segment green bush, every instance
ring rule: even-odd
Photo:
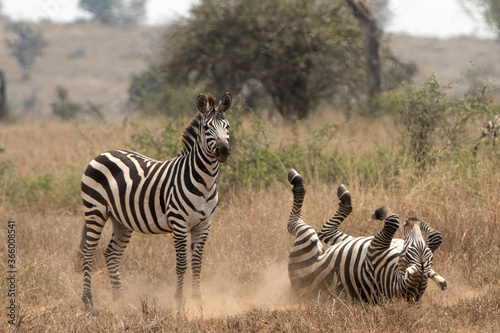
[[[383,95],[378,101],[382,109],[398,115],[404,129],[401,142],[404,153],[412,157],[412,161],[417,165],[421,172],[436,164],[438,160],[444,158],[458,150],[473,148],[470,139],[465,134],[475,120],[488,110],[495,107],[491,101],[487,98],[484,91],[455,98],[449,98],[446,93],[452,87],[440,85],[435,76],[431,75],[422,85],[405,84],[401,89]]]
[[[130,143],[129,144],[132,150],[137,151],[151,158],[159,160],[166,160],[175,157],[182,147],[181,139],[180,135],[186,125],[183,126],[181,121],[167,123],[169,124],[159,133],[152,133],[149,129],[140,127],[134,123],[131,124],[137,132],[132,134]],[[188,120],[183,122],[187,124]]]
[[[69,100],[69,92],[67,88],[63,86],[56,86],[57,101],[51,104],[52,110],[55,115],[64,120],[69,120],[75,118],[77,114],[81,112],[82,108],[81,104]]]
[[[405,85],[402,89],[380,96],[380,105],[391,111],[403,129],[401,139],[390,147],[376,144],[376,149],[359,154],[355,151],[341,154],[335,144],[342,145],[342,140],[338,134],[341,124],[327,123],[308,132],[301,128],[299,122],[290,126],[294,140],[284,139],[278,140],[263,118],[255,114],[245,113],[242,107],[236,106],[226,115],[231,124],[230,142],[232,151],[231,157],[222,170],[219,183],[222,190],[238,187],[243,184],[254,186],[270,186],[276,181],[285,181],[283,175],[291,168],[296,168],[307,177],[323,183],[333,183],[354,181],[367,186],[399,186],[401,182],[412,185],[423,177],[430,176],[429,171],[439,163],[444,167],[440,170],[451,170],[456,175],[462,175],[474,183],[477,179],[473,171],[477,162],[472,153],[473,143],[467,133],[475,132],[474,123],[477,118],[497,111],[499,106],[488,99],[485,91],[454,98],[447,97],[448,87],[441,86],[435,77],[431,77],[421,85]],[[180,148],[179,134],[188,121],[184,119],[169,124],[159,135],[142,130],[132,136],[134,149],[159,159],[173,157]],[[250,129],[243,125],[243,117],[252,124]],[[394,133],[399,136],[401,132],[395,129]]]
[[[284,176],[290,168],[295,168],[311,178],[332,182],[347,179],[350,172],[351,164],[358,161],[353,157],[343,157],[334,149],[324,149],[330,144],[338,129],[339,124],[327,124],[306,135],[295,134],[295,138],[303,138],[292,142],[285,141],[277,142],[264,126],[264,122],[261,117],[249,114],[244,114],[251,119],[251,129],[247,131],[243,130],[243,108],[237,106],[228,113],[228,119],[231,125],[230,142],[232,153],[228,162],[223,166],[219,181],[222,192],[237,187],[243,184],[258,187],[262,186],[267,187],[278,181],[284,181]],[[156,159],[162,159],[174,157],[181,147],[180,133],[187,122],[186,120],[169,123],[160,133],[152,133],[146,129],[136,127],[137,133],[132,135],[132,141],[130,145],[133,149]]]

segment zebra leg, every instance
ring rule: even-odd
[[[428,277],[432,279],[443,291],[447,289],[447,283],[445,279],[434,271],[434,270],[431,269],[428,275]]]
[[[192,255],[191,259],[192,273],[192,294],[194,298],[201,302],[202,299],[201,294],[201,286],[200,288],[201,276],[202,262],[204,246],[206,242],[209,233],[210,227],[210,223],[208,220],[207,223],[203,225],[199,226],[191,231],[191,247]]]
[[[186,227],[179,229],[175,229],[173,233],[175,251],[176,253],[176,266],[177,284],[176,289],[175,298],[179,306],[181,306],[183,302],[183,285],[184,277],[187,267],[187,250],[186,252],[187,244],[188,232]]]
[[[123,293],[119,271],[119,267],[122,255],[128,244],[132,235],[132,231],[121,224],[115,219],[111,218],[113,225],[113,233],[108,245],[104,253],[111,284],[114,300],[120,299]]]
[[[99,217],[94,217],[95,220],[86,219],[82,234],[82,238],[80,246],[82,262],[83,276],[83,291],[82,300],[84,303],[86,312],[89,314],[93,314],[93,304],[91,290],[91,267],[95,261],[95,251],[101,235],[106,220]]]
[[[339,226],[352,211],[351,196],[348,190],[344,185],[339,185],[337,192],[337,196],[339,200],[339,205],[338,209],[334,215],[324,224],[318,233],[318,236],[320,240],[329,245],[332,245],[336,243],[344,240],[350,236],[346,235],[338,230]]]
[[[368,257],[378,254],[386,250],[390,246],[395,233],[399,226],[399,219],[396,214],[391,212],[390,208],[387,206],[382,206],[375,211],[372,215],[372,219],[381,220],[385,220],[384,226],[375,236],[371,242],[367,252]]]
[[[288,180],[293,187],[292,189],[293,195],[293,206],[289,217],[289,221],[287,227],[288,232],[295,237],[299,228],[305,225],[302,219],[301,211],[305,194],[305,189],[303,185],[303,180],[300,174],[296,170],[291,169],[288,174]]]
[[[441,245],[442,241],[442,236],[440,232],[428,226],[425,222],[421,222],[420,226],[421,230],[427,237],[426,243],[430,250],[434,253],[437,248]],[[441,276],[431,269],[428,275],[428,277],[434,281],[443,291],[447,289],[447,283],[445,279]]]
[[[295,241],[290,253],[288,261],[288,272],[290,281],[293,289],[298,292],[306,292],[311,291],[314,287],[315,268],[317,263],[319,263],[319,257],[324,253],[322,243],[320,242],[315,230],[304,222],[301,214],[301,210],[305,194],[302,177],[293,169],[288,172],[288,180],[293,186],[292,192],[294,197],[293,206],[291,211],[287,228],[288,232],[295,237]]]
[[[425,234],[427,238],[426,243],[430,250],[433,252],[441,245],[442,241],[442,236],[440,232],[432,228],[422,221],[420,225],[421,232]]]
[[[292,190],[294,198],[292,210],[290,214],[289,221],[287,227],[288,232],[296,238],[289,258],[300,256],[299,252],[303,254],[305,245],[309,243],[309,248],[313,248],[309,254],[312,255],[318,255],[323,253],[323,247],[314,228],[303,222],[301,211],[305,194],[305,190],[303,186],[303,180],[300,174],[296,170],[291,169],[288,174],[288,180],[293,186]],[[294,259],[290,259],[293,263]]]

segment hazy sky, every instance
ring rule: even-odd
[[[462,7],[459,0],[391,0],[390,7],[393,13],[392,24],[386,29],[390,32],[397,32],[423,36],[446,37],[450,36],[471,35],[482,37],[494,37],[493,33],[487,28],[479,14],[475,12],[474,19],[470,17]],[[16,20],[21,19],[38,21],[47,18],[54,21],[71,21],[79,17],[88,17],[87,13],[78,9],[78,0],[1,0],[4,13]],[[151,24],[161,24],[182,16],[188,16],[190,6],[199,0],[147,0],[147,22]]]

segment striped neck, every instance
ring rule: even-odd
[[[188,153],[186,157],[190,162],[193,174],[197,182],[202,183],[207,191],[211,191],[215,185],[218,177],[219,168],[220,164],[215,157],[209,155],[206,145],[204,132],[198,127],[198,135],[194,143],[192,148]]]
[[[182,149],[179,151],[178,156],[187,155],[193,148],[196,142],[200,132],[200,126],[202,115],[199,111],[193,118],[189,124],[184,130],[182,134],[181,133]]]

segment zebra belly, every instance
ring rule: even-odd
[[[342,243],[337,244],[328,250],[332,252],[330,260],[334,260],[336,264],[334,265],[332,270],[326,275],[325,283],[332,289],[346,293],[351,299],[361,299],[366,300],[370,299],[374,292],[373,287],[367,278],[366,256],[367,250],[373,237],[361,237],[352,239]]]
[[[378,257],[379,261],[374,263],[367,260],[367,251],[374,237],[359,237],[335,244],[322,253],[318,252],[311,246],[310,256],[305,254],[302,258],[294,258],[289,260],[289,275],[292,286],[296,291],[303,293],[316,292],[320,289],[326,289],[337,294],[342,292],[352,299],[360,299],[370,302],[382,294],[390,297],[393,291],[391,287],[394,270],[397,266],[397,259],[403,244],[403,240],[394,239],[390,248]]]
[[[135,218],[131,223],[125,219],[118,219],[119,222],[135,231],[149,234],[170,233],[177,229],[190,230],[203,225],[210,220],[217,205],[217,194],[211,201],[201,200],[195,200],[191,202],[192,207],[176,201],[172,199],[175,195],[172,195],[170,200],[167,201],[164,206],[166,210],[162,210],[162,205],[158,202],[154,205],[150,205],[149,202],[137,202],[135,211],[141,214],[134,214]],[[155,207],[153,210],[151,207]]]

